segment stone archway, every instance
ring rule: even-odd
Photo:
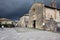
[[[33,20],[33,28],[36,28],[36,20]]]

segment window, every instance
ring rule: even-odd
[[[33,12],[35,12],[35,8],[33,8]]]

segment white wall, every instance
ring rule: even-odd
[[[50,19],[52,15],[52,18],[56,19],[54,18],[56,18],[56,14],[57,14],[55,9],[47,8],[45,8],[46,15],[46,19]]]

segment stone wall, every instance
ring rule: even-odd
[[[58,22],[54,21],[51,17],[50,20],[46,22],[46,25],[45,26],[47,31],[52,31],[56,32],[57,30],[57,26],[58,28],[57,23]]]

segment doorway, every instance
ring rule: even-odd
[[[33,28],[36,28],[36,20],[33,20]]]

